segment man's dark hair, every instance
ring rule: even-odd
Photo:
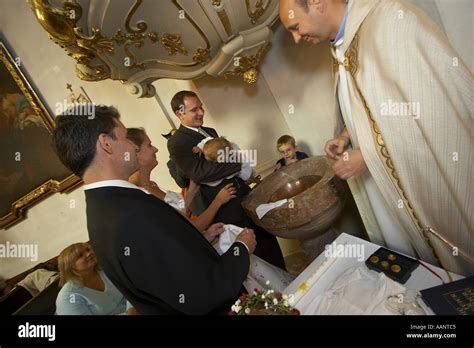
[[[171,101],[171,107],[174,113],[175,113],[180,110],[182,105],[184,109],[184,98],[187,97],[194,97],[198,98],[198,97],[195,92],[184,90],[179,92],[174,95]]]
[[[113,139],[117,139],[113,130],[116,126],[115,120],[118,120],[120,116],[118,110],[112,106],[81,104],[74,106],[55,118],[56,126],[53,132],[52,140],[55,151],[61,162],[75,174],[82,177],[84,173],[91,163],[96,153],[96,145],[99,135],[104,133],[109,135]],[[92,110],[93,112],[84,112],[84,110]]]

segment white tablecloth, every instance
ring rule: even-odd
[[[345,255],[345,257],[336,257],[332,262],[328,262],[327,253],[323,252],[283,291],[288,295],[300,293],[300,296],[295,296],[295,301],[294,306],[303,313],[310,314],[315,313],[307,313],[306,309],[310,308],[316,297],[322,294],[327,290],[338,280],[341,275],[349,269],[360,267],[375,274],[379,274],[375,271],[369,270],[365,264],[365,260],[380,247],[380,246],[348,234],[342,233],[333,243],[333,245],[344,246],[354,246],[352,250],[363,251],[363,257],[360,255]],[[441,280],[424,267],[420,265],[413,272],[407,282],[403,285],[406,289],[404,301],[410,301],[414,300],[420,290],[433,287],[442,284]],[[303,292],[298,289],[318,270],[318,276],[314,284]],[[446,271],[435,266],[427,264],[430,268],[438,274],[446,282],[450,282]],[[451,273],[452,279],[455,280],[463,278],[462,276]]]

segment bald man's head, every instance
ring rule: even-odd
[[[280,16],[281,21],[287,30],[291,32],[296,43],[303,41],[315,44],[326,41],[333,40],[336,36],[340,27],[346,4],[345,0],[280,0],[279,4]]]

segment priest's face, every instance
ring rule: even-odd
[[[184,112],[178,112],[178,116],[182,124],[189,127],[200,128],[203,124],[204,112],[202,104],[199,98],[193,96],[191,97],[184,97]]]
[[[328,8],[328,4],[327,0],[307,0],[306,4],[301,4],[296,0],[280,0],[280,17],[281,21],[285,27],[293,36],[295,43],[305,42],[315,44],[333,39],[333,29],[331,25],[331,17]]]

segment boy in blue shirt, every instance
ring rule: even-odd
[[[309,158],[307,154],[303,152],[297,151],[297,145],[294,138],[289,135],[282,135],[277,141],[277,148],[282,157],[276,164],[275,171],[286,165],[296,162],[305,158]]]

